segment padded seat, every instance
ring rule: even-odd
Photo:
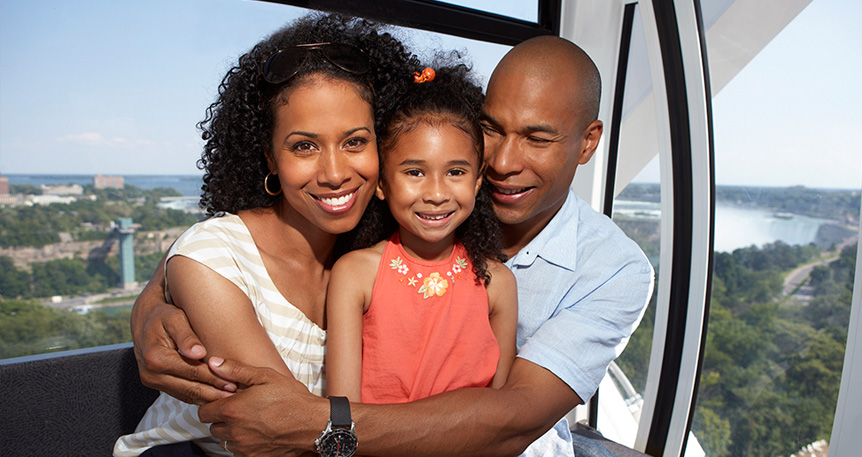
[[[3,425],[0,435],[0,456],[78,456],[87,457],[110,456],[117,436],[133,432],[148,406],[158,397],[158,392],[141,384],[131,342],[115,345],[43,355],[0,360],[0,385],[3,391],[0,407],[0,421]]]

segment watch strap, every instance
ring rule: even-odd
[[[329,397],[330,403],[330,416],[331,426],[334,428],[343,428],[350,429],[352,424],[349,400],[345,397],[331,396]]]

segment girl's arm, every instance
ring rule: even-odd
[[[327,291],[326,307],[327,337],[326,362],[327,396],[345,396],[356,402],[361,401],[362,339],[363,315],[371,296],[380,256],[374,256],[370,249],[366,249],[348,253],[338,260],[333,267]]]
[[[516,341],[518,310],[517,287],[514,275],[504,264],[494,261],[488,261],[488,270],[491,275],[491,280],[487,286],[487,291],[489,299],[489,318],[492,330],[497,339],[500,351],[500,359],[491,387],[498,389],[504,385],[516,356]]]
[[[181,255],[175,255],[168,260],[166,270],[172,301],[185,312],[192,327],[207,349],[207,356],[216,356],[227,359],[235,358],[253,366],[270,367],[283,374],[290,375],[288,368],[256,316],[251,301],[241,289],[227,279],[201,263]]]

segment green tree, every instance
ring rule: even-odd
[[[30,295],[29,276],[25,271],[17,268],[11,258],[4,256],[0,256],[0,297],[14,298],[23,297],[27,297]]]

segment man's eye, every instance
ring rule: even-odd
[[[480,123],[481,128],[485,134],[494,134],[499,133],[495,128],[488,124],[484,123]]]

